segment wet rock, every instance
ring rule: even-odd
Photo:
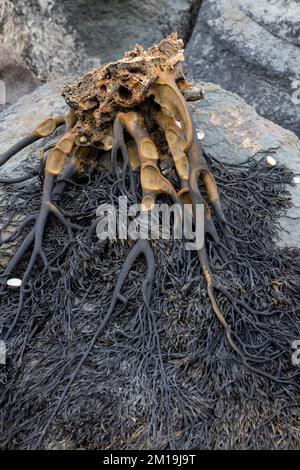
[[[96,2],[92,0],[65,0],[61,3],[57,0],[39,0],[31,3],[26,0],[15,0],[12,14],[16,28],[22,28],[24,35],[24,42],[23,55],[30,67],[43,79],[55,78],[70,74],[80,74],[85,72],[89,69],[109,61],[121,58],[126,50],[130,50],[137,42],[147,48],[176,30],[183,39],[189,37],[191,25],[199,7],[200,0],[154,0],[143,2],[136,0],[100,0]]]
[[[260,116],[253,107],[249,106],[244,100],[237,95],[227,91],[214,84],[208,83],[200,83],[196,86],[202,89],[204,99],[191,102],[190,107],[193,113],[198,131],[204,131],[204,137],[201,143],[206,152],[221,161],[233,163],[242,163],[255,154],[255,159],[265,159],[271,153],[277,164],[287,165],[296,175],[300,173],[300,141],[295,134]],[[289,209],[287,215],[281,219],[281,224],[284,229],[281,234],[282,244],[300,246],[300,183],[295,177],[295,185],[288,188],[292,197],[293,207]]]
[[[21,98],[13,105],[4,110],[0,115],[0,142],[1,154],[9,148],[19,140],[26,135],[41,121],[49,116],[61,114],[66,108],[65,102],[61,96],[62,87],[64,81],[56,80],[40,87],[32,93]],[[28,158],[35,158],[35,148],[40,144],[36,143],[20,152],[1,168],[1,175],[12,176],[22,172]]]
[[[237,92],[262,115],[286,128],[291,129],[300,136],[300,2],[295,0],[263,0],[256,2],[249,0],[203,0],[196,25],[186,51],[188,73],[193,80],[211,81],[220,85],[227,90]]]
[[[189,102],[195,121],[198,133],[203,137],[201,141],[205,151],[219,160],[232,163],[240,163],[255,155],[258,159],[267,157],[269,149],[274,149],[272,156],[278,164],[288,165],[296,174],[300,174],[300,142],[295,134],[258,115],[254,108],[248,105],[242,98],[211,83],[198,83],[191,95],[194,99],[203,93],[204,99]],[[60,95],[62,89],[63,81],[55,81],[39,88],[31,94],[22,98],[15,104],[0,114],[0,145],[3,152],[26,134],[41,120],[50,115],[60,114],[67,109],[63,99]],[[300,219],[294,219],[300,216],[300,181],[298,177],[299,182],[289,188],[293,199],[293,206],[288,213],[289,218],[283,217],[281,222],[283,226],[289,233],[282,232],[282,244],[300,246]],[[14,157],[11,162],[6,164],[0,173],[12,176],[23,171],[27,164],[28,155],[32,162],[36,160],[36,147],[38,143]]]
[[[40,85],[40,82],[36,76],[30,71],[25,63],[13,50],[1,45],[0,46],[0,78],[1,82],[0,97],[0,110],[6,106],[13,103],[25,94],[30,93],[38,86]]]

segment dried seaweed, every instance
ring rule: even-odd
[[[239,292],[242,284],[251,307],[262,314],[254,315],[241,307],[239,316],[225,296],[220,296],[221,309],[242,342],[240,346],[248,362],[244,364],[228,343],[219,324],[212,315],[204,277],[200,271],[196,254],[185,250],[179,240],[153,242],[157,268],[150,307],[143,302],[141,288],[145,267],[143,259],[137,262],[122,290],[127,304],[120,303],[106,328],[97,338],[88,356],[74,378],[74,372],[108,310],[118,273],[131,247],[130,243],[87,241],[85,232],[78,231],[71,242],[60,224],[52,219],[45,235],[45,248],[48,259],[56,262],[59,269],[50,282],[46,268],[40,263],[31,279],[31,290],[16,328],[8,344],[8,362],[1,374],[1,444],[6,448],[52,448],[153,449],[238,448],[296,448],[300,445],[297,430],[299,423],[299,370],[291,362],[291,343],[299,337],[299,250],[277,247],[278,218],[290,204],[286,184],[292,181],[292,174],[282,167],[268,168],[254,160],[239,168],[226,167],[211,157],[205,156],[216,178],[227,217],[240,230],[235,235],[238,254],[233,260],[231,269],[226,265],[213,267],[231,293]],[[75,198],[83,216],[75,213],[77,223],[87,226],[93,223],[95,211],[99,204],[110,201],[112,174],[97,170],[89,172],[67,186],[60,206],[72,221]],[[7,188],[8,213],[19,213],[21,200],[32,200],[28,215],[39,205],[40,184],[17,193]],[[18,302],[18,293],[4,291],[1,300],[2,325],[8,324]],[[53,417],[54,411],[70,378],[74,382]],[[51,424],[43,434],[51,417]],[[114,196],[119,195],[117,185]]]

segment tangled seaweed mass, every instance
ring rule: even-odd
[[[29,174],[11,179],[0,177],[0,183],[5,188],[0,243],[3,250],[12,242],[17,246],[1,275],[1,336],[7,347],[7,363],[0,366],[1,406],[1,447],[12,449],[64,448],[139,449],[265,448],[297,448],[299,444],[299,369],[291,362],[292,342],[300,338],[299,250],[275,245],[280,217],[291,204],[286,184],[292,184],[293,174],[281,166],[270,168],[253,158],[239,166],[222,164],[201,150],[186,100],[192,95],[181,69],[183,58],[182,42],[172,35],[147,51],[138,46],[121,60],[93,71],[64,88],[63,95],[69,107],[66,115],[47,119],[0,158],[1,167],[21,149],[42,138],[43,160]],[[186,250],[182,239],[125,241],[99,240],[96,235],[96,209],[108,201],[116,206],[119,196],[125,196],[133,203],[141,201],[142,212],[148,213],[159,200],[193,205],[204,204],[205,245],[194,252]],[[8,290],[6,281],[17,275],[23,280],[19,290]],[[30,179],[33,183],[25,186],[21,183]]]

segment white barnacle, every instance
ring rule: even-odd
[[[15,289],[20,288],[22,284],[22,280],[18,278],[12,278],[7,280],[7,286],[13,289]]]
[[[275,158],[270,155],[268,155],[265,160],[266,164],[271,167],[272,167],[276,166],[277,162],[276,162]]]
[[[198,130],[197,132],[197,136],[198,140],[203,140],[205,136],[205,134],[203,130]]]
[[[88,140],[86,136],[82,135],[83,136],[80,136],[79,140],[81,144],[86,144]]]

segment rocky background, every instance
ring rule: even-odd
[[[17,51],[41,80],[47,80],[72,74],[80,74],[103,63],[120,58],[126,50],[130,50],[137,43],[147,47],[160,40],[171,32],[176,31],[187,42],[192,32],[200,5],[200,0],[76,0],[0,0],[2,7],[2,38],[3,42]]]
[[[88,69],[118,58],[137,43],[147,47],[175,30],[184,39],[186,46],[187,75],[190,79],[213,82],[241,96],[261,114],[282,126],[300,134],[300,0],[262,0],[255,2],[248,0],[65,0],[0,0],[0,39],[4,45],[17,53],[23,61],[16,65],[16,56],[12,51],[10,60],[6,49],[0,51],[0,76],[9,82],[9,86],[20,91],[10,93],[8,102],[18,98],[21,93],[26,94],[38,85],[38,80],[45,81],[85,73]],[[8,70],[19,68],[19,72],[10,75]]]
[[[275,122],[300,134],[300,0],[262,0],[254,2],[250,0],[203,0],[200,12],[191,38],[187,46],[187,64],[191,78],[215,82],[228,90],[238,93],[250,104],[256,107],[259,113]]]

